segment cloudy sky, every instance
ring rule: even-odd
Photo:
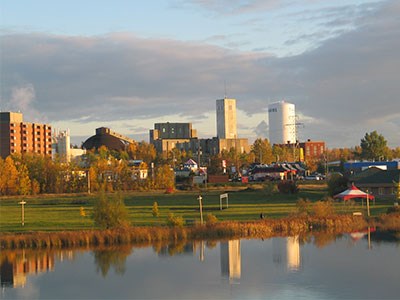
[[[23,111],[25,121],[48,123],[57,128],[70,129],[73,140],[77,144],[94,134],[95,128],[105,126],[139,140],[148,140],[148,132],[156,122],[191,122],[202,138],[216,136],[215,100],[225,96],[237,99],[239,136],[249,138],[251,142],[257,137],[268,138],[268,124],[267,107],[269,103],[284,100],[295,104],[299,125],[298,132],[299,140],[324,140],[329,148],[358,146],[365,133],[376,130],[386,138],[390,147],[400,147],[400,1],[346,0],[160,0],[145,1],[109,0],[27,1],[1,0],[0,5],[0,34],[1,84],[0,107],[2,111]]]

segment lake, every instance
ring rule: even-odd
[[[298,236],[275,238],[263,240],[201,241],[167,245],[155,245],[148,247],[129,246],[106,248],[44,251],[22,250],[1,252],[1,299],[295,299],[400,299],[400,248],[399,233],[380,233],[372,229],[361,232],[336,236],[325,234],[303,237]]]

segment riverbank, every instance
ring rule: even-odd
[[[269,219],[276,219],[285,218],[298,212],[300,208],[298,203],[301,199],[309,202],[308,208],[312,211],[312,206],[319,201],[329,199],[325,183],[315,184],[301,183],[299,192],[295,194],[282,194],[275,190],[273,185],[265,183],[234,187],[230,186],[218,187],[210,187],[206,190],[196,191],[177,191],[172,194],[166,194],[162,192],[135,192],[123,193],[124,201],[128,215],[128,222],[132,227],[143,226],[166,226],[170,214],[182,218],[186,222],[194,221],[199,222],[200,217],[198,195],[202,195],[202,206],[204,217],[210,214],[216,217],[220,221],[230,221],[249,222],[259,220],[262,213]],[[93,220],[93,208],[99,195],[72,194],[70,195],[40,195],[27,198],[15,197],[0,198],[0,233],[16,233],[50,231],[48,232],[71,231],[99,230]],[[365,203],[352,201],[347,202],[331,201],[335,214],[352,214],[358,211],[367,216]],[[384,214],[393,206],[393,201],[380,199],[370,204],[370,214],[374,217]],[[229,202],[224,202],[221,210],[220,194],[228,194]],[[24,226],[21,219],[22,208],[20,203],[23,199],[25,203],[24,208]],[[156,201],[158,205],[158,215],[154,217],[153,206]]]
[[[185,240],[222,239],[267,238],[278,236],[288,236],[312,232],[319,232],[342,233],[359,231],[371,226],[380,227],[386,230],[393,230],[400,231],[400,214],[389,214],[367,220],[362,216],[342,215],[320,218],[308,216],[300,217],[289,217],[278,219],[267,219],[249,222],[237,222],[229,221],[217,222],[212,224],[181,227],[153,226],[139,227],[130,227],[106,230],[63,231],[59,232],[32,232],[16,234],[7,233],[0,236],[0,249],[37,249],[46,248],[51,249],[77,247],[106,246],[129,244],[148,244],[160,242],[175,242]]]

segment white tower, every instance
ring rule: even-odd
[[[284,101],[281,101],[269,104],[268,108],[269,124],[269,140],[271,144],[279,144],[296,143],[296,124],[295,109],[295,105]]]
[[[226,98],[222,99],[216,100],[216,106],[217,128],[217,137],[220,139],[233,139],[237,138],[237,131],[236,108],[236,99],[231,99]]]

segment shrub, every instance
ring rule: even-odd
[[[291,180],[286,180],[284,181],[280,181],[278,184],[278,189],[280,193],[287,194],[293,194],[298,193],[299,190],[296,182]]]
[[[178,216],[176,216],[172,213],[171,212],[168,216],[167,221],[167,225],[171,227],[183,227],[184,223],[184,219],[182,217]]]
[[[316,202],[315,202],[312,209],[313,211],[313,215],[317,217],[326,217],[335,215],[335,212],[334,207],[331,201],[318,201]]]
[[[152,215],[155,217],[159,217],[160,213],[159,212],[158,203],[156,202],[153,203],[152,211]]]
[[[218,221],[217,217],[212,214],[208,214],[207,213],[206,218],[205,220],[207,225],[212,225],[218,222]]]
[[[128,213],[123,200],[121,194],[117,194],[111,197],[107,197],[103,191],[100,195],[95,204],[93,208],[93,217],[95,225],[101,228],[106,229],[114,228],[119,227],[124,227],[128,225]]]
[[[311,208],[311,204],[310,200],[302,198],[296,202],[296,206],[298,214],[303,215],[309,215]]]
[[[330,196],[333,196],[337,194],[342,192],[348,188],[348,179],[345,177],[339,174],[333,174],[330,178],[327,183],[328,187],[328,192]]]
[[[271,182],[267,182],[264,186],[264,190],[265,194],[269,196],[274,194],[274,193],[278,191],[276,183]]]
[[[400,206],[398,205],[390,207],[387,210],[387,214],[400,214]]]

